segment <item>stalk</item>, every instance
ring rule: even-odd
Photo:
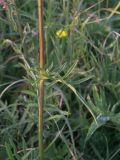
[[[40,81],[39,92],[40,94],[38,98],[38,134],[39,138],[38,136],[39,144],[39,158],[40,160],[44,160],[44,155],[43,140],[43,115],[44,99],[44,79],[41,78]],[[38,0],[38,20],[39,36],[39,41],[40,57],[40,75],[42,78],[42,72],[44,69],[44,38],[43,23],[43,0]]]

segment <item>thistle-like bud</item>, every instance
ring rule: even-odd
[[[8,6],[5,0],[0,0],[0,7],[1,5],[3,9],[6,10],[7,10]]]

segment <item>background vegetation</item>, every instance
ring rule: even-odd
[[[44,0],[44,23],[45,41],[46,63],[46,70],[44,74],[45,82],[45,96],[44,119],[44,138],[45,160],[120,160],[120,47],[119,43],[120,31],[120,0]],[[38,136],[37,125],[38,117],[37,90],[40,77],[39,70],[38,24],[37,5],[37,1],[29,0],[8,0],[5,7],[1,2],[0,11],[0,160],[38,160]],[[65,38],[61,38],[55,34],[61,29],[69,33]]]

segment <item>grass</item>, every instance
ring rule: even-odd
[[[38,88],[41,78],[45,79],[44,88],[43,141],[44,147],[44,160],[51,160],[119,160],[120,158],[120,108],[120,48],[119,44],[120,30],[119,17],[120,2],[116,0],[103,0],[99,1],[89,0],[84,1],[74,0],[52,0],[50,1],[44,0],[44,30],[45,56],[45,69],[40,76],[41,68],[39,64],[39,51],[37,2],[31,0],[23,1],[16,0],[11,2],[5,10],[0,6],[0,69],[0,159],[11,160],[39,160],[38,123]],[[64,37],[56,35],[56,33],[61,30],[67,33]]]

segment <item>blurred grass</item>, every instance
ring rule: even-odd
[[[44,129],[45,160],[59,160],[63,159],[68,160],[120,160],[120,131],[119,127],[120,123],[120,49],[119,41],[120,33],[120,2],[117,0],[103,0],[99,1],[89,0],[84,1],[74,0],[49,0],[51,1],[44,0],[44,22],[45,40],[46,62],[46,69],[43,75],[46,80],[45,87]],[[13,160],[38,160],[37,119],[37,91],[38,83],[40,78],[39,73],[38,35],[37,12],[37,3],[32,0],[22,1],[16,0],[17,11],[13,5],[9,3],[8,10],[4,10],[0,6],[0,95],[0,159]],[[68,36],[60,39],[55,33],[61,29],[68,31]],[[20,32],[20,24],[22,30]],[[19,21],[17,18],[19,15]]]

